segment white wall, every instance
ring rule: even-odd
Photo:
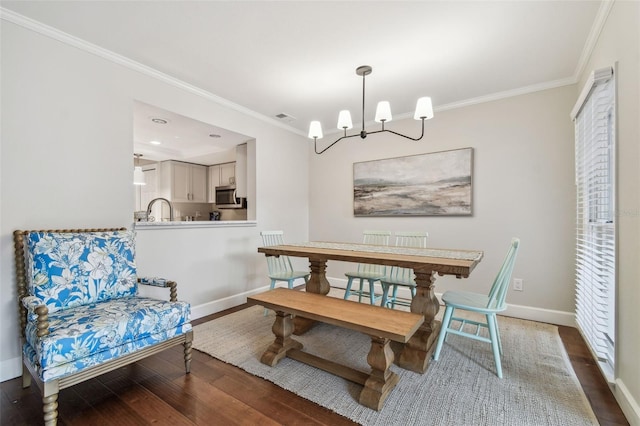
[[[505,255],[512,237],[521,237],[521,247],[513,276],[524,279],[524,292],[509,291],[508,303],[528,307],[527,312],[517,312],[519,316],[573,324],[574,262],[574,219],[575,193],[573,171],[573,127],[568,114],[575,100],[575,86],[565,87],[437,113],[435,118],[426,122],[425,138],[415,143],[392,135],[372,135],[363,140],[357,138],[341,141],[322,155],[312,157],[310,180],[310,238],[358,242],[364,229],[380,229],[394,231],[422,230],[429,231],[429,247],[485,250],[485,257],[468,279],[458,280],[452,277],[439,277],[436,282],[436,293],[451,289],[487,291]],[[470,147],[474,149],[473,172],[473,216],[442,217],[353,217],[353,163],[363,161],[456,149]],[[390,127],[409,135],[419,134],[419,121],[409,120],[390,123]],[[344,279],[344,273],[351,265],[334,262],[329,265],[328,275],[336,279]]]
[[[631,425],[640,425],[640,364],[637,359],[640,352],[640,337],[638,313],[640,302],[640,165],[640,2],[615,1],[594,50],[581,78],[577,90],[581,90],[587,77],[592,70],[617,64],[617,117],[618,121],[617,148],[617,192],[618,204],[617,219],[618,257],[616,363],[616,386],[612,389]]]
[[[192,302],[196,313],[201,305],[210,310],[218,298],[224,298],[266,285],[266,261],[256,251],[259,241],[259,231],[265,229],[284,229],[290,240],[306,240],[308,236],[308,141],[268,122],[217,104],[207,97],[162,81],[4,20],[2,30],[2,114],[0,240],[2,249],[0,260],[0,381],[17,376],[21,371],[13,258],[12,233],[15,229],[72,228],[131,226],[134,197],[132,179],[133,129],[133,100],[139,100],[205,122],[254,137],[256,141],[256,155],[247,165],[254,168],[260,178],[247,188],[257,196],[257,227],[174,231],[140,231],[138,235],[138,263],[141,274],[164,275],[179,282],[179,298]],[[239,263],[248,268],[240,273]]]

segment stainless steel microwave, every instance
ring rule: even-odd
[[[236,186],[219,186],[215,188],[215,203],[217,208],[224,209],[237,209],[246,208],[246,198],[240,198],[236,196]]]

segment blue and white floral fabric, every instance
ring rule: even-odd
[[[185,333],[192,329],[190,322],[190,305],[185,302],[172,302],[140,297],[127,297],[60,311],[49,316],[49,335],[38,339],[36,323],[30,321],[27,325],[24,352],[34,365],[38,365],[38,372],[44,382],[103,362]]]
[[[43,381],[56,379],[125,355],[190,331],[190,305],[185,302],[172,302],[137,296],[134,233],[127,231],[109,232],[56,233],[38,232],[30,233],[27,240],[28,284],[29,295],[21,300],[28,312],[23,351],[26,360],[30,361]],[[37,337],[37,316],[33,309],[42,304],[48,307],[49,335]]]
[[[115,298],[136,295],[137,291],[135,256],[135,234],[131,231],[107,232],[57,233],[39,232],[28,233],[27,273],[29,285],[29,294],[37,297],[47,306],[50,314],[59,310]]]

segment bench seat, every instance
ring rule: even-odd
[[[424,321],[423,315],[379,307],[317,294],[281,288],[279,288],[246,298],[249,304],[257,304],[276,311],[276,319],[272,329],[276,337],[274,343],[270,345],[261,357],[261,362],[273,367],[285,356],[324,370],[364,386],[359,398],[359,403],[375,410],[381,410],[385,399],[398,382],[399,377],[388,369],[395,358],[390,346],[390,340],[406,343]],[[369,335],[371,339],[371,348],[366,359],[371,367],[371,373],[366,373],[336,363],[302,351],[303,344],[291,338],[293,330],[293,315],[350,329]]]

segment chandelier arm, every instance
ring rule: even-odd
[[[402,134],[388,129],[384,129],[384,125],[381,130],[373,131],[368,132],[368,134],[373,134],[377,133],[388,132],[404,138],[409,139],[414,141],[418,141],[422,139],[424,135],[424,126],[425,118],[421,119],[422,123],[422,127],[421,134],[418,138],[415,138],[408,136]]]
[[[317,146],[317,138],[314,138],[314,145],[315,153],[318,154],[322,154],[338,142],[344,139],[353,137],[360,136],[360,134],[355,134],[351,135],[346,135],[341,137],[323,149],[319,152],[318,153]]]

